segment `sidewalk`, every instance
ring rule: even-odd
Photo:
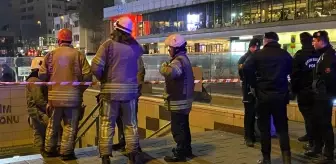
[[[221,131],[210,131],[206,132],[192,134],[192,146],[195,157],[183,163],[202,164],[211,164],[215,163],[222,164],[254,164],[260,157],[260,150],[257,148],[249,148],[244,145],[244,141],[241,135],[234,134]],[[75,150],[78,159],[74,161],[64,162],[58,159],[58,158],[42,159],[40,155],[29,156],[0,160],[0,163],[13,163],[17,164],[21,163],[38,164],[46,163],[47,164],[58,163],[81,164],[87,163],[94,164],[102,163],[98,157],[97,148],[94,147]],[[148,164],[165,164],[163,157],[171,153],[171,149],[175,144],[171,137],[164,137],[162,138],[150,139],[141,141],[141,145],[143,149],[146,160]],[[127,162],[127,158],[118,152],[113,152],[114,157],[111,159],[113,164],[123,164]],[[272,153],[272,164],[278,164],[282,163],[278,153]],[[297,161],[293,161],[293,164],[302,163]]]

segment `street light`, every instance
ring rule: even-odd
[[[37,23],[40,27],[41,29],[41,21],[37,21]]]

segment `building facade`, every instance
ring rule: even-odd
[[[14,49],[15,51],[14,42],[14,37],[15,37],[13,32],[1,31],[0,32],[0,57],[13,57],[14,55]]]
[[[294,53],[301,48],[299,38],[299,33],[303,31],[313,32],[314,30],[325,29],[330,33],[331,41],[336,43],[336,5],[336,1],[332,0],[274,0],[270,1],[264,0],[217,0],[213,1],[205,0],[141,0],[104,8],[104,17],[113,23],[116,18],[123,15],[127,15],[134,18],[134,35],[150,54],[158,54],[167,53],[167,49],[163,46],[163,41],[166,36],[171,33],[179,33],[185,36],[188,41],[188,51],[192,53],[203,53],[242,52],[247,50],[248,42],[254,37],[262,37],[263,33],[269,31],[279,32],[281,45],[290,52]]]
[[[46,49],[51,48],[55,44],[54,31],[55,33],[53,18],[67,13],[76,10],[79,5],[80,0],[70,0],[72,1],[64,0],[12,0],[12,7],[15,15],[18,20],[16,33],[21,36],[21,41],[23,44],[25,50],[32,48],[37,48],[37,47]]]

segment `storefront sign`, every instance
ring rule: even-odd
[[[30,67],[18,67],[18,76],[29,76],[29,75],[31,71]]]
[[[19,116],[13,115],[12,114],[12,109],[10,105],[6,105],[0,104],[0,126],[2,125],[11,124],[15,124],[19,123],[19,118],[20,120]]]

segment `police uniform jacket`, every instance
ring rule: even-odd
[[[238,71],[240,79],[242,82],[242,87],[243,99],[243,103],[250,103],[252,102],[254,98],[253,99],[253,95],[249,94],[250,92],[250,85],[246,83],[246,80],[244,76],[243,70],[244,64],[247,58],[248,58],[253,54],[251,53],[253,52],[249,51],[243,55],[238,61]]]
[[[251,85],[252,88],[255,88],[256,96],[259,102],[268,101],[280,100],[284,100],[288,101],[288,76],[291,72],[292,68],[292,58],[290,54],[286,51],[282,49],[280,45],[276,42],[271,42],[266,44],[263,49],[257,52],[253,55],[245,62],[244,69],[244,74],[246,78],[246,82]]]
[[[303,45],[302,49],[296,52],[293,59],[293,70],[291,76],[292,91],[295,93],[304,92],[309,93],[312,91],[313,75],[314,70],[316,66],[316,64],[320,56],[320,54],[316,52],[313,46],[311,45]]]
[[[321,94],[325,94],[328,96],[335,97],[336,95],[336,58],[335,51],[331,45],[329,45],[317,51],[321,54],[321,55],[318,61],[317,60],[316,73],[314,76],[314,80],[313,87],[317,93]]]

